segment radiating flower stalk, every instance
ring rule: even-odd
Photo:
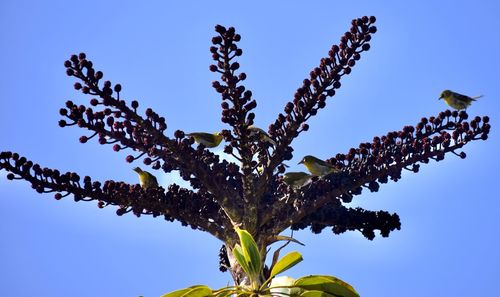
[[[469,121],[466,111],[444,111],[435,116],[421,119],[419,123],[360,144],[344,153],[335,154],[327,161],[341,171],[319,178],[314,176],[309,184],[298,188],[288,186],[283,182],[284,162],[293,159],[292,141],[309,128],[307,121],[326,106],[327,99],[334,96],[342,78],[350,73],[362,54],[370,49],[371,36],[376,32],[375,17],[364,17],[353,20],[350,29],[309,74],[295,93],[294,98],[284,106],[284,110],[266,130],[272,142],[264,141],[252,132],[257,103],[251,91],[244,87],[245,73],[239,71],[240,66],[237,60],[243,53],[238,44],[241,38],[234,29],[217,25],[210,49],[214,63],[209,70],[220,75],[220,80],[211,84],[221,96],[222,122],[230,127],[222,132],[225,152],[238,160],[238,164],[226,161],[201,144],[197,144],[180,129],[168,134],[166,119],[150,108],[141,111],[138,101],[128,101],[121,98],[122,86],[108,81],[103,81],[104,73],[95,69],[84,53],[74,55],[64,63],[67,75],[78,79],[73,88],[92,97],[87,106],[68,101],[60,111],[60,127],[77,126],[91,132],[80,137],[80,142],[85,143],[94,138],[102,145],[110,144],[115,152],[132,151],[125,159],[129,163],[141,160],[147,166],[167,173],[178,171],[181,177],[191,184],[190,190],[175,184],[143,189],[139,185],[110,180],[99,182],[72,172],[62,172],[41,166],[16,153],[0,152],[0,168],[8,172],[7,179],[21,179],[30,182],[34,190],[40,193],[53,192],[56,200],[72,195],[75,201],[96,201],[99,208],[116,206],[118,215],[132,213],[138,217],[142,215],[162,216],[169,221],[177,220],[186,226],[208,232],[225,243],[226,247],[221,252],[221,270],[229,269],[238,284],[244,279],[244,271],[238,268],[231,251],[237,241],[236,226],[249,231],[261,251],[277,240],[277,236],[288,228],[295,230],[309,228],[316,234],[329,226],[335,235],[350,230],[358,230],[368,239],[373,239],[377,229],[384,238],[392,231],[400,228],[400,216],[383,211],[373,211],[348,207],[349,202],[364,189],[374,192],[390,180],[398,181],[404,169],[417,173],[421,164],[443,160],[448,152],[463,158],[467,157],[460,149],[471,141],[488,138],[490,127],[488,116],[474,117]]]

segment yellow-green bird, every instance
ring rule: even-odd
[[[156,177],[150,173],[146,171],[141,170],[139,167],[133,168],[133,170],[138,173],[139,177],[140,186],[145,189],[147,188],[154,187],[152,188],[158,187],[158,183]]]
[[[249,135],[252,137],[258,134],[260,142],[261,141],[266,142],[270,144],[274,147],[276,147],[276,142],[262,129],[252,125],[251,125],[246,128],[250,131]]]
[[[211,133],[199,132],[195,132],[186,134],[188,136],[193,137],[196,143],[201,144],[208,148],[213,148],[218,146],[221,142],[223,138],[223,136],[218,132],[210,134]]]
[[[451,107],[458,110],[466,109],[467,107],[471,105],[472,101],[477,101],[475,100],[479,98],[483,96],[482,95],[473,97],[471,97],[464,95],[448,90],[444,90],[443,93],[442,91],[438,100],[443,99],[444,99],[445,103]]]
[[[289,186],[293,187],[294,188],[298,188],[302,187],[310,181],[311,175],[308,174],[304,172],[288,172],[284,174],[283,178],[283,182]]]
[[[323,176],[332,173],[340,171],[332,165],[322,160],[310,155],[308,155],[304,157],[303,158],[298,164],[304,164],[304,165],[311,174],[315,176]]]

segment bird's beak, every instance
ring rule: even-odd
[[[297,164],[303,164],[304,162],[304,160],[302,160]]]
[[[444,97],[439,97],[438,100],[440,100]]]

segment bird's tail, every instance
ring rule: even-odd
[[[475,100],[484,96],[482,95],[477,96],[471,97],[472,100],[477,101]]]
[[[275,148],[277,147],[277,143],[270,137],[269,136],[266,136],[265,135],[264,140],[268,142]]]

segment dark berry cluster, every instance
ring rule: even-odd
[[[138,114],[139,103],[135,100],[131,101],[130,105],[124,100],[120,100],[118,95],[122,88],[118,83],[111,89],[112,83],[106,80],[101,86],[94,76],[99,72],[99,78],[103,78],[103,73],[92,68],[93,63],[87,60],[83,53],[78,56],[74,55],[65,63],[67,74],[78,78],[84,86],[79,82],[75,83],[76,89],[88,94],[95,95],[90,101],[91,107],[77,105],[70,101],[66,102],[66,108],[62,108],[59,113],[67,119],[59,121],[61,127],[75,125],[92,131],[93,135],[80,137],[80,141],[84,143],[96,136],[100,144],[113,144],[113,150],[117,152],[127,149],[132,149],[140,154],[126,156],[126,161],[130,163],[142,157],[144,164],[157,170],[161,169],[167,173],[173,170],[178,170],[182,178],[190,182],[192,187],[204,193],[214,193],[219,197],[223,196],[220,192],[229,193],[237,193],[239,168],[236,164],[220,160],[218,156],[201,146],[193,148],[192,138],[187,138],[184,132],[180,130],[175,131],[174,138],[169,138],[165,133],[167,126],[165,118],[160,116],[150,108],[145,109],[144,116]],[[218,204],[225,205],[231,203],[228,199],[221,199]],[[235,214],[238,218],[243,214]],[[115,91],[118,97],[113,97]]]
[[[293,98],[266,131],[253,126],[257,102],[243,84],[247,74],[239,71],[240,65],[237,60],[243,53],[238,46],[241,36],[231,27],[216,26],[210,50],[214,64],[209,67],[211,71],[220,74],[220,80],[211,84],[221,96],[222,122],[229,125],[230,129],[220,131],[225,143],[224,152],[235,157],[240,165],[223,160],[203,145],[194,143],[194,139],[179,129],[168,137],[166,120],[150,108],[141,111],[138,101],[121,99],[122,86],[105,80],[103,72],[95,69],[84,53],[74,55],[64,63],[67,75],[78,79],[73,88],[91,97],[88,107],[68,100],[59,113],[64,117],[59,123],[60,127],[75,126],[89,130],[91,134],[80,136],[80,142],[85,143],[94,138],[101,144],[110,144],[115,152],[134,151],[125,160],[130,163],[141,159],[146,166],[169,173],[174,170],[191,185],[191,190],[175,185],[144,188],[138,185],[108,180],[104,182],[93,181],[87,176],[82,179],[77,173],[44,168],[15,153],[0,152],[0,168],[8,172],[7,179],[22,179],[30,182],[34,190],[40,193],[54,192],[57,200],[72,194],[76,201],[96,201],[99,208],[115,205],[118,215],[126,214],[164,216],[168,221],[176,220],[187,226],[209,232],[228,244],[235,244],[234,225],[251,231],[258,243],[265,246],[286,228],[299,229],[310,227],[315,234],[330,226],[336,235],[349,230],[357,230],[370,240],[378,229],[383,237],[400,227],[399,216],[385,212],[346,208],[345,204],[349,202],[365,188],[373,192],[379,191],[380,184],[400,180],[403,168],[418,173],[420,164],[443,160],[447,152],[465,158],[466,154],[459,150],[470,141],[487,139],[491,128],[488,117],[474,117],[469,122],[467,113],[447,110],[434,117],[424,118],[415,126],[407,126],[399,131],[393,131],[332,157],[328,162],[340,170],[326,176],[312,178],[309,184],[298,189],[284,185],[282,175],[286,170],[283,162],[293,158],[292,141],[301,133],[309,129],[308,120],[326,106],[326,99],[335,95],[342,77],[349,74],[364,52],[369,50],[372,34],[376,32],[375,18],[366,16],[353,20],[350,29],[309,74],[295,93]],[[224,268],[230,266],[222,256]]]
[[[219,251],[219,270],[222,272],[226,272],[231,266],[227,255],[228,255],[226,246],[224,245],[222,245]]]
[[[219,214],[220,208],[213,196],[207,192],[201,193],[190,190],[184,189],[174,184],[168,186],[167,190],[161,187],[144,189],[139,186],[110,180],[104,182],[94,181],[88,176],[81,178],[76,172],[69,172],[63,173],[58,170],[44,168],[13,152],[0,152],[0,168],[9,171],[7,179],[23,179],[31,183],[33,188],[39,193],[55,193],[54,198],[59,200],[73,193],[74,201],[96,201],[99,208],[103,208],[109,205],[117,206],[117,215],[132,213],[138,217],[142,215],[163,216],[167,221],[179,220],[182,225],[209,232],[220,239],[224,240],[224,232],[222,227],[225,223],[224,217]],[[193,215],[194,211],[198,215]]]
[[[385,211],[370,211],[359,208],[348,208],[341,206],[339,207],[326,207],[318,211],[307,216],[299,223],[291,226],[292,230],[296,230],[303,229],[309,226],[313,233],[320,233],[325,227],[331,227],[334,234],[340,234],[349,231],[360,231],[367,239],[372,240],[375,236],[375,230],[379,230],[382,237],[388,237],[390,232],[394,230],[399,230],[401,226],[398,214],[391,214]]]
[[[375,33],[377,29],[373,24],[376,20],[375,17],[365,17],[352,20],[352,28],[341,37],[339,45],[333,45],[328,53],[328,57],[322,58],[319,65],[311,71],[308,78],[304,79],[302,86],[298,88],[295,93],[293,101],[286,104],[284,110],[284,114],[280,113],[275,122],[270,127],[270,135],[277,139],[284,147],[288,146],[297,135],[303,131],[307,131],[309,127],[305,122],[312,116],[316,115],[318,111],[326,106],[326,99],[335,95],[335,90],[341,87],[340,81],[343,76],[351,73],[353,67],[360,58],[362,52],[369,50],[370,46],[371,34]],[[287,160],[291,159],[291,155],[287,151],[283,154],[277,155],[280,159]]]
[[[242,51],[236,44],[241,40],[241,36],[235,33],[235,29],[231,27],[227,29],[219,24],[214,28],[219,35],[212,38],[213,46],[209,49],[216,64],[210,65],[210,71],[221,73],[221,82],[215,80],[212,84],[215,90],[222,95],[223,101],[221,105],[222,109],[222,116],[221,121],[237,127],[241,129],[246,125],[252,125],[255,115],[249,112],[255,108],[257,103],[252,98],[252,92],[248,90],[242,85],[237,85],[246,79],[246,73],[236,73],[240,66],[235,58],[242,55]]]
[[[241,84],[247,77],[244,72],[238,73],[240,65],[235,59],[242,55],[242,51],[237,44],[241,39],[240,35],[236,33],[233,27],[226,28],[218,24],[214,30],[219,34],[212,38],[212,45],[210,51],[215,64],[210,65],[210,71],[220,73],[220,81],[215,81],[211,84],[217,92],[221,94],[222,102],[221,104],[222,112],[221,122],[229,124],[232,128],[232,134],[230,130],[224,130],[222,134],[228,144],[224,148],[225,152],[232,155],[241,162],[242,172],[244,174],[243,181],[244,192],[250,193],[255,186],[253,177],[251,173],[259,166],[263,164],[267,164],[268,154],[268,147],[265,142],[259,141],[257,134],[248,128],[254,124],[255,114],[251,111],[257,107],[257,101],[252,98],[252,92],[248,90]],[[254,155],[258,155],[258,161],[254,160]]]

